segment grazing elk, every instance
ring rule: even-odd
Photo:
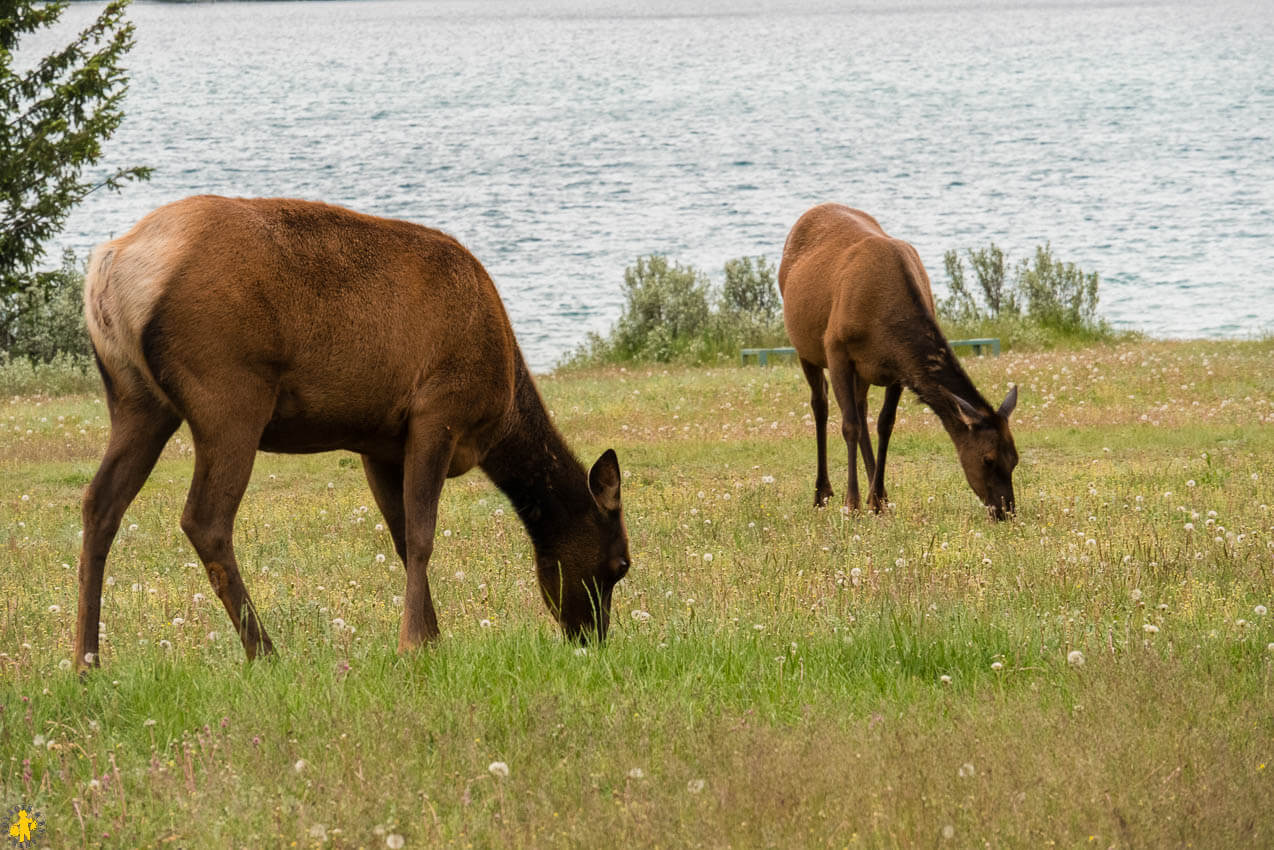
[[[190,425],[195,451],[194,475],[181,521],[250,658],[273,649],[244,585],[232,546],[232,527],[257,451],[304,453],[343,449],[361,454],[367,480],[406,568],[406,591],[398,647],[405,651],[439,635],[427,574],[443,481],[478,466],[507,494],[532,539],[541,595],[569,638],[605,637],[613,588],[629,568],[617,458],[610,449],[586,473],[550,420],[518,346],[500,298],[484,267],[457,240],[437,230],[302,200],[196,196],[155,209],[126,234],[95,249],[85,283],[85,314],[109,403],[111,433],[104,459],[84,498],[75,648],[77,666],[96,663],[104,562],[124,512],[148,476],[166,442],[184,419]]]
[[[929,280],[915,249],[909,243],[889,237],[871,215],[839,204],[823,204],[805,212],[795,224],[785,243],[779,274],[786,328],[810,385],[817,444],[816,506],[823,506],[832,495],[826,460],[827,382],[822,372],[826,368],[842,414],[842,431],[849,450],[847,506],[856,511],[860,504],[855,446],[860,449],[869,482],[868,505],[879,512],[887,501],[884,472],[888,444],[902,387],[907,386],[935,411],[954,443],[968,483],[998,520],[1015,509],[1011,474],[1019,459],[1007,421],[1018,399],[1014,386],[998,409],[993,409],[973,386],[938,326]],[[878,420],[878,454],[874,459],[866,422],[866,399],[870,385],[886,386],[884,402]]]

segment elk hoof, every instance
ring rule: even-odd
[[[830,499],[833,497],[834,493],[830,487],[821,487],[816,489],[814,500],[814,507],[819,508],[826,507]]]
[[[883,512],[888,505],[887,495],[882,494],[878,495],[873,493],[868,498],[868,506],[873,512],[878,514]]]

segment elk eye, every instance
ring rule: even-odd
[[[621,558],[614,564],[614,571],[617,577],[621,578],[625,575],[629,568],[629,562],[627,558]]]

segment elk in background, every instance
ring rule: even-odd
[[[992,408],[974,387],[939,328],[929,279],[913,246],[887,235],[871,215],[839,204],[823,204],[801,215],[786,240],[779,272],[786,328],[810,386],[817,441],[816,506],[823,506],[832,495],[826,461],[827,371],[842,414],[842,432],[850,452],[846,506],[857,511],[860,501],[855,446],[860,450],[870,485],[867,501],[872,509],[879,512],[887,501],[884,470],[888,446],[903,386],[910,388],[935,412],[953,441],[969,485],[998,520],[1015,510],[1012,473],[1019,459],[1007,421],[1017,402],[1017,387],[1012,388],[998,409]],[[874,458],[866,421],[866,398],[871,384],[887,388],[878,423],[878,455]]]
[[[427,574],[443,481],[478,466],[507,494],[532,539],[541,594],[569,638],[605,637],[613,587],[629,569],[617,458],[610,449],[586,473],[551,422],[518,347],[499,295],[481,263],[455,239],[434,229],[305,201],[197,196],[163,206],[143,218],[130,232],[95,249],[85,284],[86,318],[106,392],[112,430],[105,456],[84,497],[75,652],[77,666],[96,664],[104,563],[124,512],[139,491],[168,440],[183,420],[190,424],[195,451],[195,472],[181,521],[250,658],[273,648],[244,585],[232,544],[232,526],[258,450],[303,453],[343,449],[360,453],[370,487],[406,568],[406,589],[398,649],[407,650],[439,635]]]

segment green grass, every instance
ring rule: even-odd
[[[395,651],[403,573],[351,455],[261,456],[236,526],[237,553],[279,658],[248,665],[177,521],[193,465],[188,432],[179,433],[126,518],[108,566],[102,668],[82,681],[59,666],[70,657],[80,496],[106,441],[105,407],[95,396],[19,397],[0,406],[0,805],[26,804],[45,813],[47,847],[382,847],[395,834],[409,847],[738,846],[1261,846],[1273,843],[1274,623],[1257,606],[1274,607],[1274,375],[1266,342],[1129,343],[965,360],[976,382],[993,400],[1017,382],[1018,518],[998,525],[986,520],[935,417],[906,396],[889,454],[891,510],[881,517],[812,509],[814,454],[806,388],[796,366],[574,370],[539,382],[560,426],[586,461],[613,445],[620,454],[634,568],[617,590],[611,640],[582,654],[561,640],[537,595],[526,537],[502,496],[477,473],[447,484],[431,576],[444,637],[436,646],[401,658]],[[844,495],[845,448],[831,424],[833,485]]]

